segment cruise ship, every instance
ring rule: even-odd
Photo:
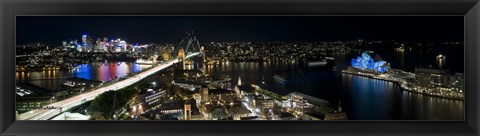
[[[333,63],[335,59],[334,57],[323,57],[322,59],[308,60],[306,62],[307,66],[310,67],[316,67],[325,66],[329,64],[333,64]]]
[[[324,59],[320,60],[314,61],[307,61],[307,63],[308,67],[312,67],[323,66],[327,65],[327,61]]]

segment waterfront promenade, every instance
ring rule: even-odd
[[[354,70],[356,69],[351,67],[346,69],[342,70],[342,73],[368,77],[374,79],[388,81],[396,84],[400,86],[403,90],[424,95],[435,97],[450,99],[457,100],[464,100],[464,96],[463,93],[460,93],[446,90],[442,88],[429,88],[416,85],[414,81],[410,81],[405,78],[402,78],[402,76],[396,76],[399,74],[385,73],[383,74],[379,73],[375,73],[363,72],[359,70]],[[396,69],[392,69],[392,70],[399,71],[404,73],[413,75],[413,79],[415,76],[415,74]],[[411,76],[405,76],[403,77],[407,77],[411,78]]]

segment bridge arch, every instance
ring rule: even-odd
[[[193,34],[193,30],[192,32],[186,32],[185,35],[180,38],[176,45],[174,49],[174,51],[172,55],[177,55],[179,51],[179,50],[183,48],[185,52],[185,54],[188,54],[190,52],[199,52],[201,47],[198,38]]]

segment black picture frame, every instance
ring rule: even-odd
[[[0,63],[0,111],[2,111],[0,118],[0,135],[383,135],[455,135],[470,136],[479,135],[479,89],[480,27],[480,5],[477,0],[1,0],[0,5],[1,30]],[[15,18],[19,15],[464,15],[465,19],[465,108],[465,121],[146,121],[27,121],[15,121],[15,96],[14,92],[15,80],[11,80],[15,77]]]

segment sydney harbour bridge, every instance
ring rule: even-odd
[[[198,38],[194,35],[192,30],[192,32],[186,32],[184,36],[181,37],[176,45],[173,50],[171,55],[173,56],[177,56],[179,60],[182,60],[181,65],[181,69],[186,70],[187,65],[190,66],[194,66],[193,61],[202,63],[205,64],[206,60],[204,47],[200,46]],[[190,54],[192,53],[199,53],[199,57],[193,57],[185,60],[185,56]],[[199,63],[196,63],[197,67]],[[206,65],[202,65],[203,68]]]
[[[192,32],[186,32],[185,35],[180,38],[178,42],[174,48],[173,54],[171,55],[177,55],[182,48],[185,52],[185,54],[187,54],[191,52],[200,52],[201,50],[201,46],[200,46],[198,38],[193,34],[193,30]]]

